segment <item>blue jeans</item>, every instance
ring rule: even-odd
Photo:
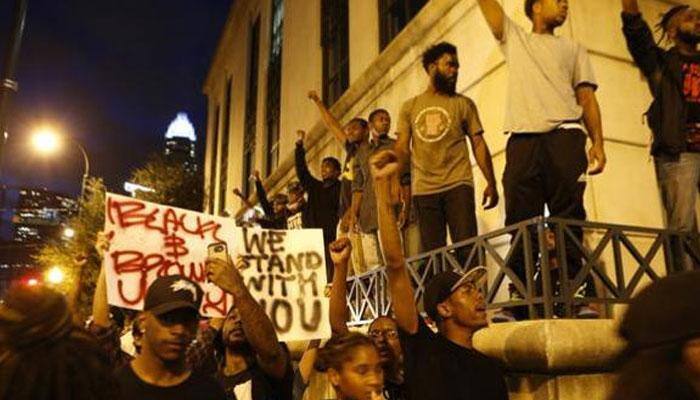
[[[696,213],[695,209],[700,181],[700,153],[683,152],[677,160],[668,159],[661,156],[655,159],[657,174],[667,219],[667,225],[669,229],[692,233],[697,233],[696,222]],[[674,259],[673,265],[668,267],[674,271],[692,269],[693,263],[683,249],[683,245],[675,239],[672,244]],[[697,239],[692,243],[697,246]]]
[[[695,209],[698,193],[698,184],[700,184],[700,153],[682,152],[678,160],[669,160],[659,156],[655,159],[659,183],[667,218],[667,224],[669,229],[691,232],[696,231]]]

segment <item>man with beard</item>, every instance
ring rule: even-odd
[[[419,317],[409,270],[404,256],[398,227],[393,209],[394,201],[391,191],[396,181],[400,165],[396,153],[391,150],[384,150],[374,155],[370,161],[375,187],[379,223],[382,228],[379,232],[381,244],[385,254],[389,293],[399,329],[404,358],[403,363],[408,399],[497,400],[507,399],[508,395],[502,370],[496,362],[473,348],[472,337],[479,330],[487,326],[485,301],[482,289],[487,271],[482,267],[471,268],[464,274],[453,271],[442,272],[433,277],[427,285],[423,297],[424,309],[438,327],[438,334],[433,333]]]
[[[403,355],[396,322],[390,316],[380,316],[371,323],[367,333],[378,349],[384,373],[384,395],[387,400],[402,400],[407,399],[402,365]],[[330,254],[335,267],[335,271],[330,296],[329,314],[331,326],[334,335],[341,335],[350,333],[346,323],[348,319],[348,311],[346,299],[347,293],[347,280],[348,263],[351,252],[351,244],[349,238],[340,238],[330,245]]]
[[[506,226],[544,214],[545,204],[553,217],[582,220],[587,218],[583,203],[587,169],[590,164],[589,175],[601,173],[606,165],[600,110],[595,94],[597,85],[587,51],[583,46],[567,38],[554,35],[554,31],[565,22],[568,12],[568,0],[524,0],[525,12],[533,24],[532,32],[528,32],[506,16],[498,0],[477,0],[482,12],[499,45],[509,68],[508,93],[506,100],[506,113],[505,132],[510,134],[506,150],[506,163],[503,179],[506,208]],[[566,240],[566,251],[570,277],[575,276],[581,267],[581,254],[574,241]],[[520,247],[513,250],[510,263],[521,282],[525,282],[524,250]],[[514,315],[506,309],[499,319],[512,320]],[[586,130],[593,144],[586,156]],[[571,229],[581,241],[584,234],[580,228]],[[532,241],[535,260],[538,253],[536,241]],[[518,291],[513,291],[512,300],[521,297]]]
[[[668,228],[688,232],[696,232],[695,206],[700,178],[700,53],[697,48],[700,41],[700,11],[685,5],[674,6],[663,16],[658,26],[662,31],[665,39],[673,45],[669,51],[658,46],[647,23],[643,19],[636,0],[623,0],[623,30],[629,50],[635,62],[647,79],[654,99],[646,115],[654,137],[651,152],[655,159],[657,173],[666,211]]]
[[[207,263],[207,273],[209,280],[234,297],[234,305],[229,312],[215,341],[219,348],[219,368],[217,376],[224,387],[229,400],[291,400],[293,373],[287,349],[279,342],[272,323],[259,303],[252,297],[245,284],[239,270],[245,266],[245,261],[240,257],[235,264],[229,259],[225,261],[217,258],[208,258]]]
[[[455,243],[477,235],[474,192],[474,181],[465,137],[469,139],[474,157],[486,180],[487,185],[484,191],[482,204],[487,209],[495,207],[499,201],[490,153],[483,135],[483,130],[475,103],[470,99],[455,92],[459,68],[456,46],[443,42],[426,49],[422,57],[422,64],[430,79],[428,87],[423,93],[405,102],[401,108],[398,125],[398,139],[395,147],[403,167],[410,160],[411,190],[414,197],[423,251],[429,251],[446,245],[445,224],[449,227],[451,240]]]

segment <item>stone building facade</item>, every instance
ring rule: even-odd
[[[312,89],[321,93],[334,114],[344,122],[356,116],[366,117],[376,107],[388,109],[393,118],[392,129],[396,127],[398,112],[403,101],[425,90],[427,79],[420,62],[421,52],[433,43],[447,40],[458,47],[461,67],[457,90],[475,100],[478,106],[502,195],[500,180],[504,169],[507,136],[502,133],[507,71],[503,57],[474,0],[235,0],[232,5],[203,89],[208,99],[208,117],[205,170],[205,210],[214,213],[236,214],[241,204],[232,193],[233,188],[242,188],[244,193],[253,194],[247,177],[255,170],[260,170],[272,192],[281,188],[293,175],[293,152],[297,129],[308,130],[309,160],[312,172],[320,172],[320,159],[331,154],[342,160],[342,150],[323,126],[316,107],[305,95]],[[644,79],[632,63],[621,32],[620,4],[619,0],[570,0],[569,18],[557,34],[574,38],[588,48],[600,86],[597,93],[602,110],[608,165],[604,174],[589,178],[585,201],[589,220],[652,227],[664,227],[664,219],[653,162],[649,154],[650,132],[642,118],[651,98]],[[503,226],[505,208],[503,199],[495,210],[478,211],[479,231],[486,232]],[[639,0],[648,21],[656,21],[660,13],[679,1],[661,0]],[[523,0],[503,0],[502,4],[509,15],[524,26],[531,26],[523,12]],[[477,197],[484,186],[484,179],[475,172]],[[699,7],[700,0],[684,1]]]

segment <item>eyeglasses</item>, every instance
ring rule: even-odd
[[[398,338],[398,331],[394,329],[391,329],[387,330],[372,330],[368,332],[368,334],[371,338],[375,338],[383,337],[387,339],[394,339]]]

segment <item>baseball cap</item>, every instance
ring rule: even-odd
[[[665,277],[651,284],[640,291],[638,295],[633,298],[620,326],[620,334],[625,338],[632,349],[643,349],[676,342],[681,342],[696,337],[700,337],[700,302],[697,297],[700,290],[700,271],[678,273]]]
[[[182,308],[188,308],[193,310],[198,313],[201,303],[203,295],[203,291],[197,283],[181,275],[171,275],[157,278],[149,287],[146,294],[144,302],[144,311],[148,311],[156,315],[161,315],[170,311]]]
[[[443,302],[459,287],[467,283],[471,283],[478,287],[482,284],[487,274],[486,268],[482,266],[478,266],[469,270],[463,274],[455,271],[446,271],[438,274],[430,280],[425,289],[423,301],[424,309],[431,319],[437,321],[438,314],[437,309],[438,304]]]

